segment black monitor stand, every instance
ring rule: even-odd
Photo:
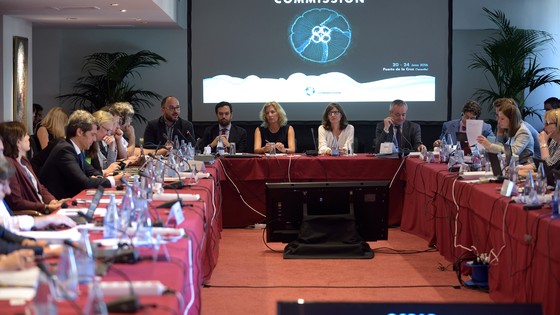
[[[354,211],[354,206],[353,201],[350,201],[349,208],[349,213],[335,214],[308,214],[308,207],[305,201],[303,205],[303,216],[297,240],[291,242],[285,247],[283,257],[286,259],[323,259],[327,258],[340,259],[372,259],[374,254],[368,243],[364,241],[358,232]]]

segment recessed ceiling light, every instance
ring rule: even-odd
[[[120,5],[117,3],[112,3],[109,5],[115,7],[118,6]]]
[[[127,12],[127,10],[126,9],[122,9],[122,10],[119,11],[123,13]]]
[[[70,17],[66,18],[66,20],[78,20],[78,18],[74,17]]]

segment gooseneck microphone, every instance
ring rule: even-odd
[[[317,143],[314,132],[314,128],[311,128],[311,132],[314,146],[314,150],[306,150],[305,153],[308,156],[317,156],[318,154],[318,150]]]

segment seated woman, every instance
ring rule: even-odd
[[[135,143],[136,139],[135,134],[135,130],[131,123],[135,113],[131,104],[127,102],[117,102],[108,107],[107,110],[114,116],[118,117],[119,121],[118,125],[113,134],[116,141],[117,151],[117,159],[125,159],[129,157],[133,157],[135,154]]]
[[[65,127],[68,121],[68,116],[61,107],[53,107],[47,114],[43,119],[40,124],[39,128],[37,130],[36,135],[39,141],[39,146],[41,150],[45,149],[50,141],[54,139],[61,138],[65,138]]]
[[[512,104],[504,104],[499,108],[498,117],[498,127],[504,130],[504,134],[496,137],[496,143],[492,143],[484,136],[478,136],[477,139],[478,143],[482,144],[488,152],[495,153],[499,153],[504,152],[504,145],[507,144],[511,146],[511,155],[519,157],[519,164],[524,165],[532,162],[531,158],[533,154],[534,141],[529,130],[523,121],[518,107]],[[505,141],[506,136],[509,138]]]
[[[254,134],[254,152],[261,154],[270,152],[272,147],[274,147],[278,153],[295,153],[296,147],[295,133],[293,127],[287,124],[288,120],[285,111],[278,103],[273,101],[264,104],[262,110],[261,108],[260,117],[262,122],[261,126],[257,127]]]
[[[341,106],[337,103],[331,103],[325,108],[322,119],[322,124],[318,129],[318,154],[331,155],[333,145],[335,138],[338,145],[338,150],[344,154],[351,152],[353,144],[354,134],[354,127],[348,123],[347,118]]]
[[[106,111],[101,110],[93,113],[93,115],[96,119],[98,123],[97,136],[98,141],[94,142],[88,151],[86,156],[91,159],[91,165],[98,170],[103,172],[103,176],[107,177],[111,175],[120,168],[118,163],[116,162],[117,154],[116,144],[114,136],[111,135],[115,127],[115,120],[112,114]]]
[[[60,225],[64,224],[70,227],[75,226],[75,222],[66,216],[54,214],[44,216],[34,217],[23,215],[12,216],[11,211],[5,202],[5,196],[10,195],[11,191],[9,178],[13,176],[15,172],[14,167],[2,156],[0,159],[0,226],[1,226],[9,230],[29,230],[32,228],[44,228],[50,225]],[[0,151],[3,150],[2,142],[0,138]]]
[[[18,121],[8,122],[0,123],[0,135],[3,140],[4,154],[7,160],[12,164],[16,171],[10,180],[11,195],[7,196],[6,200],[10,208],[15,211],[22,210],[34,210],[46,214],[48,214],[61,208],[62,203],[66,200],[58,200],[40,183],[29,162],[25,156],[30,149],[30,145],[29,136],[24,125]]]
[[[553,109],[546,112],[544,118],[545,123],[544,126],[544,130],[539,133],[538,137],[541,159],[545,161],[550,168],[557,169],[560,165],[560,124],[559,119],[560,113],[560,109]]]

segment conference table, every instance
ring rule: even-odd
[[[429,244],[435,246],[446,259],[451,262],[467,259],[473,255],[484,253],[490,254],[492,260],[489,269],[489,295],[495,302],[534,303],[542,303],[545,315],[560,314],[560,247],[556,244],[560,237],[560,220],[551,218],[551,207],[545,204],[542,209],[526,211],[521,204],[511,202],[512,198],[500,195],[501,183],[470,183],[458,179],[458,174],[448,172],[445,164],[427,163],[418,159],[407,159],[405,167],[407,185],[404,196],[404,205],[401,223],[401,229],[424,238]]]
[[[254,157],[221,157],[215,160],[213,166],[218,172],[221,185],[222,201],[222,223],[224,227],[244,227],[258,223],[266,223],[266,211],[265,182],[321,182],[344,181],[374,181],[378,180],[391,181],[389,205],[389,225],[400,225],[404,188],[403,173],[404,159],[382,158],[364,154],[357,154],[352,156],[320,156],[290,155]]]
[[[133,264],[113,264],[101,281],[124,281],[123,272],[130,281],[143,281],[156,280],[161,282],[170,292],[162,296],[139,296],[140,304],[146,307],[137,313],[164,314],[201,314],[201,291],[202,284],[210,280],[218,259],[219,249],[221,212],[219,184],[215,179],[216,175],[215,169],[210,168],[205,171],[210,174],[210,178],[201,178],[197,184],[177,190],[178,194],[198,194],[200,199],[192,201],[185,201],[182,210],[185,220],[176,228],[183,228],[186,234],[177,241],[161,245],[154,261],[154,249],[149,247],[137,247],[142,258],[140,262]],[[78,314],[76,306],[83,308],[87,300],[87,285],[80,285],[81,293],[74,306],[68,302],[59,302],[59,314]],[[164,202],[154,200],[151,207],[153,220],[159,215],[165,224],[170,209],[154,208]],[[25,306],[9,306],[7,301],[0,301],[1,312],[18,313],[23,313]],[[91,194],[83,190],[75,199],[91,200]],[[106,189],[104,199],[109,194],[116,194],[116,200],[123,197],[114,189]],[[91,232],[89,237],[93,240],[102,238],[102,232]],[[114,296],[105,296],[105,301],[115,300]],[[166,189],[165,193],[176,193],[170,189]],[[165,259],[165,250],[169,255],[169,260]],[[157,216],[154,211],[158,212]]]

